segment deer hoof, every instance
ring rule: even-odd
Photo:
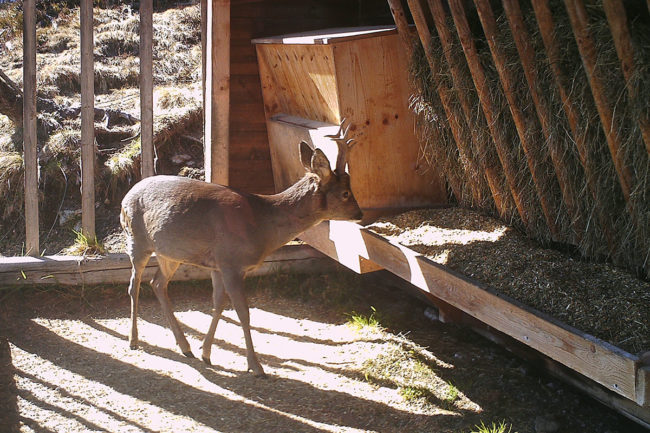
[[[202,359],[205,364],[209,366],[213,366],[212,365],[210,358],[205,358],[207,357],[203,356]]]
[[[189,358],[195,358],[195,357],[191,351],[185,351],[187,352],[183,352],[183,355]]]
[[[138,348],[138,343],[130,343],[129,346],[130,349],[133,350],[139,349]]]

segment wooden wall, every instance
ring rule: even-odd
[[[233,0],[231,7],[231,103],[230,126],[230,185],[247,191],[259,193],[273,193],[274,189],[270,155],[255,47],[250,43],[253,38],[332,27],[353,26],[359,23],[359,3],[355,0],[262,0],[255,1],[244,0]],[[370,20],[386,19],[377,16],[370,16]]]

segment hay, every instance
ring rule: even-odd
[[[556,40],[562,51],[560,55],[564,84],[580,115],[578,129],[587,136],[588,155],[580,155],[566,117],[533,12],[529,5],[522,4],[527,29],[536,53],[537,84],[553,115],[551,122],[553,143],[545,142],[507,20],[501,10],[495,10],[499,32],[498,43],[505,54],[509,71],[520,84],[516,98],[525,109],[529,127],[523,134],[541,151],[527,160],[514,124],[490,51],[479,26],[474,27],[478,51],[490,88],[491,99],[496,108],[497,130],[503,133],[502,141],[509,144],[508,157],[515,162],[517,188],[523,190],[524,206],[530,213],[531,221],[525,226],[512,207],[510,224],[523,228],[529,236],[545,244],[555,241],[575,246],[583,256],[595,260],[609,260],[641,275],[650,276],[650,188],[648,156],[641,135],[638,119],[650,119],[650,20],[642,14],[632,15],[629,23],[637,68],[628,85],[636,96],[628,93],[607,22],[600,2],[588,2],[590,29],[598,50],[598,70],[606,84],[609,99],[615,114],[616,132],[621,139],[621,156],[633,174],[634,182],[629,204],[625,202],[569,20],[562,3],[554,0],[551,4],[556,28]],[[461,183],[453,189],[462,193],[456,197],[459,204],[496,214],[490,195],[486,195],[488,203],[473,203],[466,192],[483,184],[483,173],[472,172],[458,155],[456,144],[451,134],[441,135],[435,129],[448,122],[427,75],[429,68],[420,50],[414,57],[411,76],[426,89],[419,97],[419,106],[426,106],[430,113],[425,117],[421,108],[415,111],[420,115],[418,125],[422,138],[422,158],[432,169],[441,170],[447,178]],[[444,69],[434,80],[458,91],[468,92],[476,116],[469,123],[469,129],[477,132],[475,138],[465,141],[471,145],[471,157],[487,166],[494,164],[502,171],[502,166],[495,158],[494,148],[460,43],[456,39],[447,53],[460,68],[465,79],[462,83],[451,83],[442,46],[434,31],[434,54]],[[564,180],[566,189],[576,202],[575,219],[568,214],[549,155],[549,145],[554,146],[572,177]],[[537,184],[541,194],[548,196],[558,213],[549,216],[559,228],[559,236],[552,236],[542,214],[539,196],[532,179],[531,169],[537,170],[546,181]],[[581,162],[584,158],[588,163],[597,179],[587,179]],[[475,11],[470,11],[469,22],[479,22]],[[456,38],[453,23],[448,16],[448,24]],[[609,240],[603,235],[610,232]]]

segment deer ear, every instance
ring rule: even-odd
[[[316,174],[320,177],[323,183],[327,183],[332,177],[333,173],[330,167],[330,163],[326,155],[320,149],[316,149],[313,154],[311,161],[311,171]]]
[[[299,147],[299,153],[302,165],[308,171],[312,171],[311,162],[314,151],[309,144],[304,141],[301,141]]]

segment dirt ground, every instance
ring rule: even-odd
[[[248,280],[254,343],[269,378],[259,379],[246,372],[243,337],[234,312],[229,308],[218,328],[212,354],[213,368],[180,354],[148,286],[143,292],[139,325],[141,350],[128,349],[129,300],[124,287],[112,287],[3,290],[0,294],[0,428],[2,432],[64,432],[97,431],[122,432],[320,432],[365,431],[388,432],[478,432],[477,425],[503,424],[513,432],[575,432],[628,433],[644,431],[641,427],[525,364],[511,354],[466,329],[429,320],[423,315],[426,305],[387,283],[385,277],[375,275],[359,277],[343,270],[338,274],[314,276],[272,276]],[[210,291],[208,283],[176,283],[169,289],[178,316],[196,356],[210,319]],[[368,326],[356,328],[349,323],[360,322]]]

